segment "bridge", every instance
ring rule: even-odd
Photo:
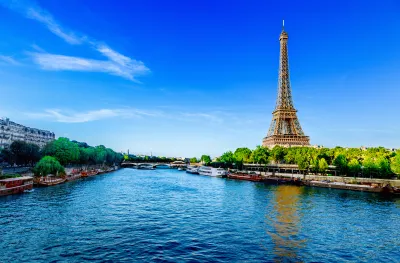
[[[169,168],[173,168],[186,167],[187,164],[183,162],[178,162],[166,163],[158,162],[154,163],[150,162],[143,163],[139,162],[122,162],[121,165],[121,167],[128,167],[137,168],[143,166],[151,166],[154,168],[167,166]]]

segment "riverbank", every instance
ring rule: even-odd
[[[79,167],[70,167],[65,169],[66,173],[60,176],[50,175],[38,177],[35,177],[31,170],[27,169],[24,173],[18,174],[11,174],[3,175],[0,179],[0,196],[16,194],[22,193],[30,190],[34,187],[45,187],[57,185],[87,177],[92,177],[101,174],[117,171],[121,167],[117,166],[110,166],[98,168],[94,167],[86,166],[85,168]]]
[[[260,181],[279,184],[291,184],[318,187],[339,189],[348,190],[368,192],[400,194],[400,180],[387,179],[365,178],[352,177],[332,176],[309,175],[280,173],[256,172],[246,171],[233,171],[243,176],[240,178],[235,178],[235,176],[230,176],[231,179],[236,179],[247,180],[243,175],[253,175],[248,177],[248,181],[254,181],[254,174]]]

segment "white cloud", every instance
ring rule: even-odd
[[[206,119],[210,121],[217,122],[222,122],[223,120],[219,117],[216,115],[205,113],[182,113],[181,115],[186,117],[195,118],[193,119],[199,118]]]
[[[42,23],[53,33],[63,39],[70,44],[80,44],[82,43],[82,39],[75,36],[74,33],[69,32],[69,33],[65,32],[65,30],[61,28],[61,26],[54,20],[50,14],[43,10],[39,8],[33,8],[31,7],[27,9],[26,14],[27,17],[35,20]]]
[[[67,110],[53,109],[47,109],[43,112],[29,113],[25,113],[26,116],[33,119],[41,119],[58,122],[69,123],[82,123],[105,119],[114,118],[163,118],[172,119],[180,121],[190,121],[188,122],[197,121],[204,122],[204,120],[215,123],[222,123],[223,119],[216,115],[205,113],[185,113],[156,111],[126,107],[127,108],[102,109],[79,112]]]
[[[15,65],[20,65],[20,63],[14,59],[14,58],[10,56],[0,55],[0,61],[4,62],[8,64]]]
[[[60,110],[56,109],[49,109],[42,113],[26,113],[27,116],[34,119],[47,119],[53,121],[65,123],[81,123],[88,122],[116,117],[123,118],[130,118],[153,117],[160,116],[161,113],[135,109],[129,108],[124,108],[122,109],[105,109],[95,110],[84,112],[64,112]]]
[[[68,43],[72,45],[86,44],[107,58],[109,60],[96,60],[48,53],[38,49],[36,45],[32,47],[42,53],[29,53],[37,64],[43,69],[48,70],[61,70],[80,71],[103,72],[118,76],[134,81],[136,81],[135,77],[150,72],[143,62],[125,56],[112,49],[100,41],[94,40],[87,36],[75,33],[62,27],[53,17],[50,13],[40,7],[32,1],[26,0],[27,1],[20,0],[12,1],[0,0],[0,4],[22,14],[26,17],[38,21],[44,25],[54,34]]]
[[[76,57],[53,54],[45,53],[39,53],[33,52],[28,54],[30,54],[36,64],[40,65],[41,68],[47,70],[53,70],[57,71],[62,70],[77,71],[100,72],[108,73],[113,75],[120,76],[127,79],[131,80],[135,80],[134,76],[142,75],[148,72],[149,70],[142,62],[130,59],[129,64],[123,65],[109,61],[98,60]]]

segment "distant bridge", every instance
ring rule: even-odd
[[[160,167],[163,166],[167,166],[170,168],[172,168],[185,167],[187,164],[183,162],[179,162],[165,163],[159,162],[153,163],[149,162],[145,163],[137,162],[123,162],[122,164],[121,162],[121,167],[131,167],[135,168],[143,166],[151,166],[154,168]]]

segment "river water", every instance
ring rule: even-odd
[[[273,186],[257,183],[193,175],[175,170],[156,170],[152,171],[129,169],[122,170],[52,187],[35,189],[32,193],[4,197],[0,197],[0,262],[82,262],[86,261],[105,262],[356,262],[400,262],[400,199],[380,197],[376,194],[292,186]]]

